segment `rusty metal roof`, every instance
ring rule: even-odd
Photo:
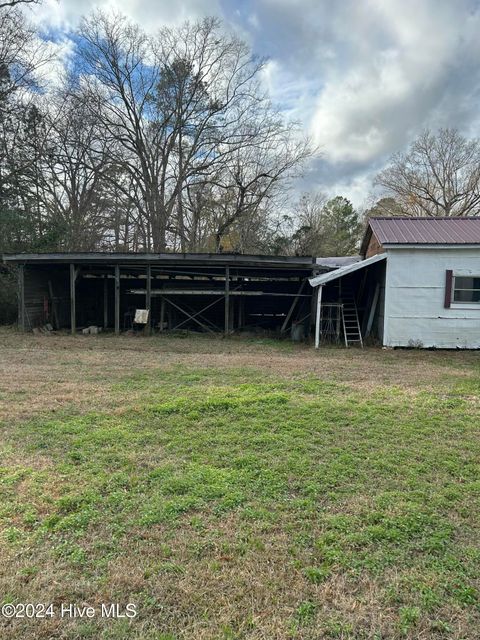
[[[430,217],[426,218],[420,217],[379,217],[369,219],[369,225],[380,244],[384,245],[393,244],[448,244],[452,245],[475,244],[480,244],[480,217]]]

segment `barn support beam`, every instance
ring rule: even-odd
[[[165,319],[164,321],[165,315],[165,299],[162,295],[161,299],[160,318],[160,325],[159,329],[162,333],[164,329],[164,325]]]
[[[106,274],[103,279],[103,329],[106,330],[108,326],[108,277]]]
[[[151,265],[149,264],[146,269],[146,281],[147,279],[146,288],[146,308],[148,312],[148,318],[147,323],[145,327],[145,331],[147,335],[151,335]]]
[[[25,323],[25,269],[23,264],[18,265],[18,321],[19,327],[21,331],[25,331],[26,328]]]
[[[229,324],[230,326],[230,279],[229,266],[227,265],[225,269],[225,311],[224,332],[225,336],[228,336],[230,329]]]
[[[369,336],[371,332],[376,311],[380,293],[380,284],[377,282],[374,294],[369,313],[366,329],[364,333],[365,338]]]
[[[114,288],[115,292],[115,334],[119,335],[120,331],[120,266],[116,264],[115,269],[115,284]]]
[[[318,349],[320,345],[321,329],[321,308],[322,294],[323,286],[320,285],[318,288],[317,297],[316,311],[315,324],[315,348]]]
[[[242,297],[240,297],[238,307],[238,329],[242,329],[244,325],[245,309],[245,299]]]
[[[188,319],[192,320],[205,330],[215,335],[215,332],[210,329],[207,325],[200,322],[196,316],[197,314],[193,315],[175,303],[171,300],[167,298],[164,299],[176,309],[185,315]]]
[[[304,287],[307,280],[303,280],[301,283],[300,287],[296,296],[293,301],[291,306],[283,323],[281,329],[281,333],[284,333],[286,331],[287,327],[296,305],[301,296]]]
[[[76,330],[76,284],[77,270],[74,264],[70,263],[70,322],[71,334],[75,336]]]
[[[193,319],[193,320],[197,317],[201,319],[205,322],[209,322],[217,331],[221,330],[219,328],[205,318],[202,314],[207,310],[215,305],[222,300],[218,298],[198,311],[191,311],[192,315],[186,314],[187,318],[176,325],[171,329],[173,331],[178,329],[190,320]]]

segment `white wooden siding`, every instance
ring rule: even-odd
[[[410,346],[414,344],[425,347],[452,348],[480,348],[480,306],[444,308],[446,270],[450,269],[454,272],[465,272],[480,276],[480,248],[464,248],[456,246],[451,248],[389,248],[386,272],[384,346]]]

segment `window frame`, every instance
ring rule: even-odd
[[[457,279],[462,278],[469,278],[473,279],[478,278],[480,281],[480,273],[465,272],[459,271],[453,271],[452,275],[450,308],[463,309],[480,309],[480,294],[479,296],[479,300],[475,301],[463,301],[455,300],[455,295],[456,291],[480,291],[480,287],[476,288],[461,288],[457,287]]]

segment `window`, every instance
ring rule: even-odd
[[[480,276],[454,276],[453,298],[453,302],[466,303],[471,303],[480,304]]]

